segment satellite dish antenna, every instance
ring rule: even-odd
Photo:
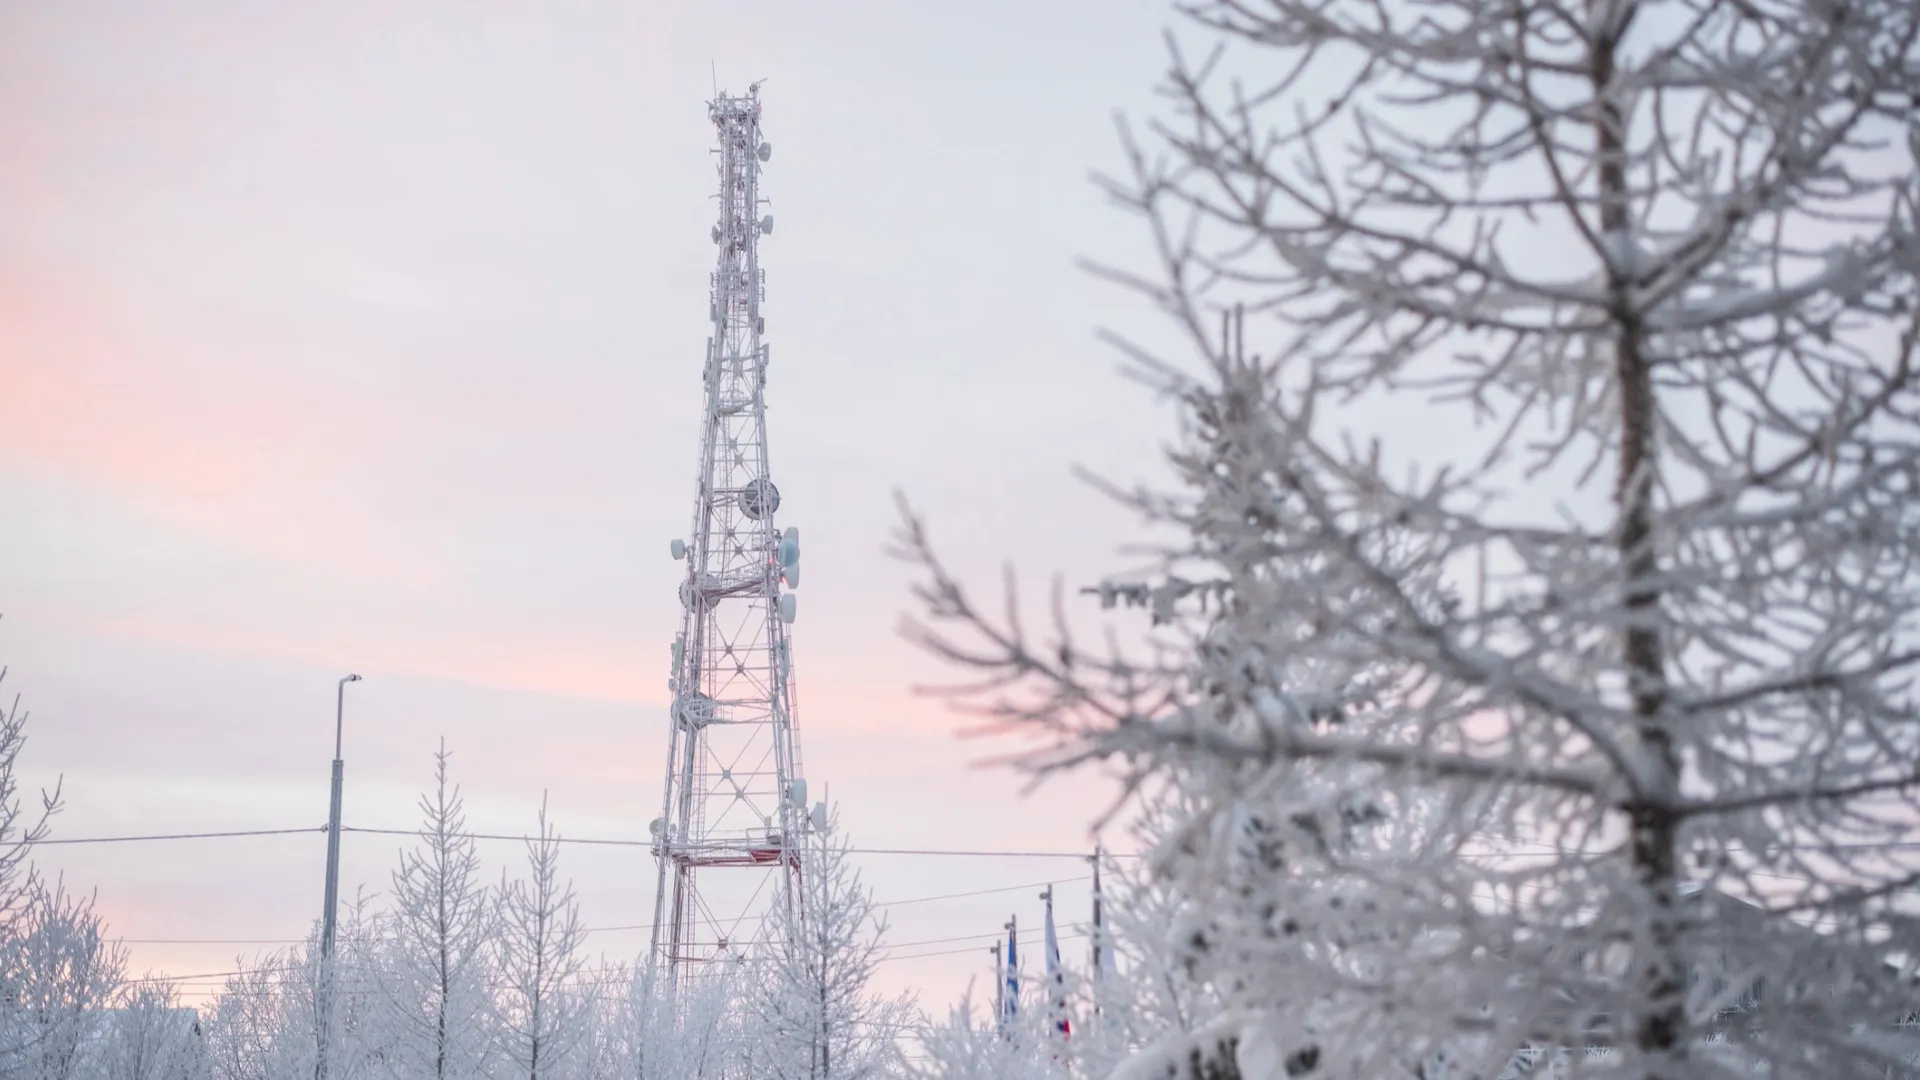
[[[685,731],[694,732],[714,722],[716,718],[716,701],[705,694],[697,692],[682,695],[675,700],[671,710],[676,720]]]
[[[760,223],[760,230],[764,236],[773,232],[773,218],[770,214],[763,217]]]
[[[685,557],[686,553],[686,546],[683,540],[676,538],[670,542],[670,553],[673,559],[679,560]]]
[[[804,778],[796,778],[789,782],[788,793],[788,801],[790,806],[795,809],[803,809],[806,805],[808,789]]]
[[[649,828],[651,835],[657,839],[663,835],[664,831],[664,820],[657,818],[651,821]]]
[[[738,503],[744,515],[755,520],[761,520],[773,514],[779,508],[781,499],[779,490],[773,483],[762,476],[751,481],[739,492]]]
[[[791,593],[784,593],[778,599],[778,614],[781,621],[787,624],[792,624],[795,620],[797,612],[797,597]]]
[[[823,800],[815,804],[811,812],[810,819],[813,826],[817,831],[824,831],[828,823],[828,806]]]
[[[757,157],[762,163],[769,162],[771,155],[771,147],[770,142],[763,141],[759,146],[757,150]]]

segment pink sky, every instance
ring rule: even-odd
[[[334,679],[358,670],[348,713],[348,821],[406,827],[439,737],[448,738],[479,829],[521,832],[546,789],[565,833],[642,836],[657,803],[667,645],[680,617],[665,543],[683,528],[693,484],[711,173],[704,105],[715,69],[729,87],[764,77],[776,232],[766,244],[774,470],[809,553],[797,638],[804,762],[864,846],[1084,848],[1099,792],[1090,780],[1017,799],[1018,778],[968,764],[1005,747],[955,742],[956,720],[909,687],[943,674],[896,637],[906,573],[882,557],[897,487],[925,509],[956,564],[989,589],[1001,560],[1091,583],[1131,533],[1128,518],[1068,475],[1080,463],[1130,480],[1149,471],[1165,419],[1092,338],[1096,326],[1153,327],[1139,305],[1073,267],[1074,258],[1133,256],[1140,228],[1104,203],[1087,177],[1117,163],[1112,111],[1142,105],[1160,66],[1160,3],[909,5],[879,3],[258,5],[191,1],[165,9],[85,2],[0,8],[0,508],[0,658],[34,716],[29,779],[67,777],[60,836],[316,825],[324,818]],[[298,938],[318,911],[322,844],[318,836],[45,849],[42,865],[91,890],[128,939]],[[1036,898],[1018,893],[893,909],[896,942],[977,935],[982,952],[889,964],[889,981],[957,996],[1008,911],[1037,919]],[[1074,862],[873,858],[862,865],[882,901],[1082,876]],[[643,851],[570,849],[590,926],[648,922],[655,871]],[[252,945],[135,944],[135,969],[218,972]],[[349,838],[344,880],[383,888],[395,838]],[[593,947],[630,957],[645,935],[608,931]],[[1062,886],[1063,919],[1078,920],[1084,885]],[[517,852],[490,845],[493,874]]]

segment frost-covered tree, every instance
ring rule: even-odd
[[[1585,2],[1198,0],[1185,8],[1209,46],[1194,63],[1177,47],[1156,149],[1129,141],[1133,173],[1111,191],[1150,223],[1162,271],[1122,276],[1169,316],[1202,361],[1190,366],[1133,350],[1141,371],[1180,401],[1188,430],[1172,458],[1180,489],[1126,495],[1150,520],[1182,531],[1154,587],[1160,651],[1121,663],[984,618],[910,521],[905,546],[928,570],[925,644],[995,676],[989,708],[1055,741],[1028,763],[1043,770],[1106,757],[1184,786],[1196,808],[1154,851],[1153,866],[1195,904],[1189,957],[1222,1000],[1216,1020],[1137,1059],[1138,1075],[1498,1076],[1520,1051],[1586,1074],[1644,1078],[1879,1075],[1907,1054],[1885,1029],[1913,1008],[1915,860],[1902,852],[1920,815],[1920,726],[1911,680],[1920,658],[1920,386],[1915,383],[1920,6],[1900,0],[1589,0]]]
[[[203,1028],[211,1071],[216,1080],[307,1080],[317,1075],[325,969],[319,960],[317,927],[305,943],[239,961],[238,969],[227,977],[208,1012]],[[336,937],[336,991],[345,1005],[365,996],[361,972],[343,962],[355,937],[346,932]],[[335,1080],[354,1080],[369,1074],[353,1066],[351,1053],[343,1053],[342,1027],[337,1024],[327,1074]]]
[[[1143,1048],[1181,1039],[1185,1033],[1204,1029],[1225,1011],[1222,1002],[1195,963],[1193,936],[1206,930],[1191,917],[1210,908],[1207,895],[1189,895],[1183,876],[1110,859],[1103,869],[1107,879],[1103,899],[1108,974],[1084,981],[1086,1004],[1072,1031],[1074,1058],[1087,1076],[1104,1077]],[[1177,791],[1163,791],[1145,799],[1132,831],[1140,848],[1158,850],[1170,835],[1181,833],[1203,810]]]
[[[566,1064],[569,1080],[635,1080],[641,1071],[626,1057],[631,1035],[625,1024],[633,969],[626,963],[603,962],[584,969],[572,989],[583,1009],[570,1029],[571,1046]]]
[[[559,878],[559,840],[550,825],[543,795],[537,836],[527,842],[527,878],[502,882],[498,895],[499,923],[495,937],[495,964],[500,988],[497,994],[503,1049],[515,1075],[534,1079],[567,1077],[576,1051],[587,1038],[595,988],[578,982],[585,963],[579,951],[584,937],[572,884]]]
[[[436,755],[435,787],[419,801],[423,819],[416,847],[404,852],[392,877],[387,958],[374,972],[381,988],[391,1040],[385,1065],[393,1075],[424,1080],[463,1080],[485,1076],[496,1049],[492,1020],[490,941],[498,922],[489,889],[481,882],[475,841],[467,831],[461,794],[448,775],[449,754],[443,744]]]
[[[977,1020],[969,995],[953,1007],[944,1023],[924,1025],[916,1034],[921,1055],[909,1074],[919,1080],[1062,1080],[1071,1075],[1070,1048],[1055,1036],[1043,999],[1024,1001],[1012,1021],[993,1017],[984,1022]]]
[[[197,1010],[179,1003],[177,990],[171,983],[148,980],[131,982],[119,996],[117,1006],[107,1015],[100,1043],[97,1069],[90,1074],[105,1080],[203,1080],[210,1072]]]
[[[41,792],[36,809],[22,807],[16,764],[25,745],[28,714],[21,710],[17,696],[0,713],[0,1003],[17,1000],[30,989],[23,981],[33,974],[23,969],[27,945],[24,937],[36,923],[32,910],[44,891],[29,859],[34,844],[47,835],[49,818],[60,808],[59,789]],[[19,1039],[33,1037],[34,1028],[0,1018],[0,1060],[25,1049]],[[4,686],[7,670],[0,667],[0,686]]]
[[[275,1067],[280,1054],[285,1026],[276,974],[279,968],[274,957],[260,957],[241,961],[235,973],[228,975],[207,1014],[206,1029],[209,1061],[215,1080],[261,1080],[294,1075],[293,1071]],[[313,1075],[310,1063],[305,1074]]]
[[[22,807],[17,772],[17,761],[25,745],[28,714],[22,711],[17,695],[0,713],[0,942],[7,938],[38,888],[29,860],[32,845],[47,834],[49,818],[61,808],[59,787],[39,793],[38,806],[30,809]],[[0,687],[4,687],[8,669],[0,668]]]
[[[125,948],[106,939],[104,920],[95,909],[93,897],[70,894],[58,879],[51,885],[40,885],[28,897],[4,946],[8,997],[0,1003],[0,1076],[25,1080],[76,1080],[97,1074],[103,1015],[124,981]]]
[[[336,930],[334,961],[333,1005],[329,1013],[333,1027],[327,1065],[331,1080],[369,1080],[389,1074],[397,1033],[383,988],[388,984],[385,976],[392,967],[393,944],[386,935],[393,925],[385,913],[374,908],[373,898],[362,888],[342,912]],[[318,934],[306,946],[309,955],[317,956]]]
[[[900,1041],[913,1015],[910,1000],[877,998],[871,987],[886,927],[849,856],[849,841],[839,831],[837,810],[825,825],[808,833],[790,904],[774,904],[763,936],[764,951],[753,959],[757,981],[749,1011],[754,1076],[777,1080],[859,1080],[898,1074]]]
[[[736,965],[718,966],[676,993],[668,989],[661,973],[643,964],[631,972],[626,992],[616,1000],[613,1014],[605,1020],[608,1031],[599,1065],[602,1075],[630,1080],[716,1080],[729,1075],[727,1068],[741,1059],[737,1051],[751,1034],[746,1031],[738,1004],[746,987]]]

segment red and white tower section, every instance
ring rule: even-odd
[[[796,736],[790,639],[799,577],[799,533],[776,524],[782,503],[769,456],[764,396],[769,357],[761,311],[765,293],[758,243],[774,227],[758,184],[772,150],[762,137],[757,83],[743,96],[718,96],[708,107],[718,138],[719,205],[711,234],[718,251],[711,287],[710,330],[703,370],[705,413],[699,453],[699,477],[689,535],[671,542],[671,554],[687,566],[679,591],[684,625],[672,645],[670,723],[662,815],[651,825],[659,876],[652,944],[653,959],[678,985],[717,961],[741,956],[758,936],[772,905],[794,904],[802,835],[811,825]]]

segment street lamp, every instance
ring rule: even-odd
[[[343,782],[342,739],[343,731],[344,691],[346,684],[362,679],[358,674],[349,674],[339,680],[336,713],[336,748],[332,764],[331,795],[321,952],[323,959],[330,959],[333,951],[338,891],[338,874]]]
[[[336,745],[331,774],[331,794],[321,950],[323,987],[316,1075],[317,1080],[326,1080],[328,1071],[327,1048],[330,1040],[333,991],[332,959],[334,947],[337,906],[343,775],[342,745],[345,684],[362,680],[358,674],[348,674],[338,681],[336,709]]]

